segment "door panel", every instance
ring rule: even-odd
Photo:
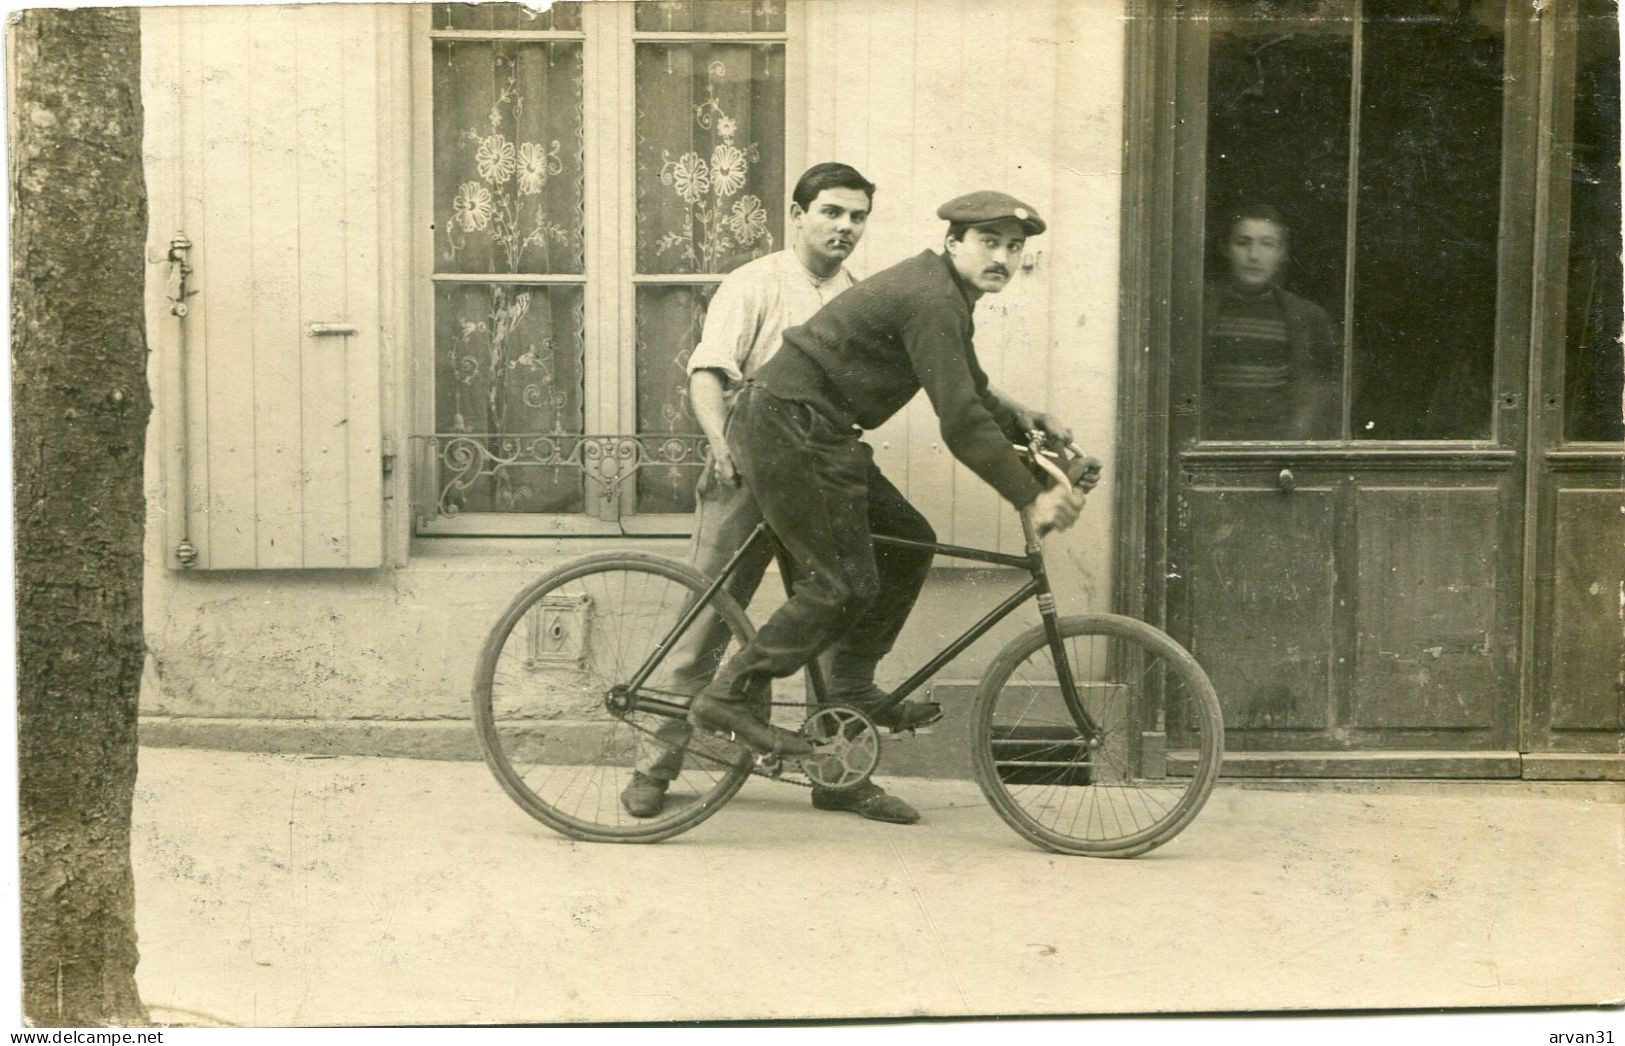
[[[1331,726],[1331,642],[1334,606],[1334,491],[1329,485],[1283,492],[1278,485],[1208,485],[1192,487],[1186,499],[1191,543],[1188,615],[1191,647],[1215,684],[1230,731],[1320,730]]]
[[[1621,627],[1625,603],[1625,492],[1616,487],[1609,489],[1567,489],[1556,493],[1556,567],[1553,578],[1551,670],[1548,691],[1551,701],[1551,729],[1616,732],[1622,725],[1621,709],[1625,707],[1625,627]]]
[[[1437,463],[1372,458],[1339,467],[1333,454],[1295,457],[1283,450],[1265,464],[1230,450],[1187,451],[1171,570],[1169,629],[1188,643],[1219,691],[1231,750],[1238,752],[1369,750],[1447,750],[1484,752],[1512,747],[1515,721],[1517,575],[1500,550],[1516,543],[1520,515],[1513,500],[1514,478],[1506,454],[1486,454],[1453,474]]]
[[[1487,728],[1493,726],[1499,672],[1496,639],[1499,604],[1505,596],[1498,565],[1501,492],[1495,486],[1448,490],[1408,487],[1364,487],[1356,495],[1358,577],[1356,583],[1357,644],[1349,721],[1358,728]]]

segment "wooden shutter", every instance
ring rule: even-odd
[[[371,6],[153,8],[143,13],[149,178],[153,207],[153,283],[149,324],[160,359],[159,406],[165,441],[166,552],[171,564],[211,569],[379,566],[382,548],[382,453],[380,419],[380,112],[378,20]],[[175,238],[189,240],[186,315],[174,314],[175,266],[165,261]]]

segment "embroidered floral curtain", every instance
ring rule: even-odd
[[[583,285],[580,279],[540,280],[584,273],[582,93],[583,53],[579,42],[519,42],[443,39],[435,41],[433,57],[434,120],[435,418],[443,511],[578,512],[585,506],[579,470],[526,464],[569,451],[584,421]],[[459,19],[523,19],[525,14],[468,5],[439,6],[435,16],[460,29]]]
[[[784,47],[781,43],[643,42],[636,46],[636,272],[642,276],[665,276],[663,281],[640,280],[636,290],[636,379],[637,427],[640,434],[698,432],[687,397],[687,361],[702,329],[705,308],[719,275],[783,246],[785,209],[784,126],[785,102]],[[639,29],[727,31],[783,28],[783,10],[777,3],[643,4],[636,14]],[[639,478],[639,512],[681,512],[692,508],[698,463],[644,469]]]

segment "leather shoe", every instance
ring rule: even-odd
[[[944,717],[941,705],[935,702],[904,700],[882,714],[870,710],[889,697],[884,690],[871,683],[861,687],[843,690],[838,684],[833,690],[832,699],[838,703],[852,706],[864,711],[877,725],[898,733],[934,723]]]
[[[888,728],[894,733],[908,731],[937,722],[944,714],[941,705],[935,702],[921,702],[904,700],[886,713],[870,713],[870,717],[877,725]]]
[[[867,819],[898,824],[915,824],[922,816],[907,802],[886,792],[870,780],[858,786],[838,789],[814,787],[812,797],[813,806],[818,810],[855,812]]]
[[[620,794],[620,801],[628,813],[635,817],[648,818],[656,816],[662,811],[669,781],[649,776],[639,771],[635,771],[631,781]]]

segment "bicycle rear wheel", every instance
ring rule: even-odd
[[[655,842],[676,835],[710,816],[741,787],[751,764],[744,749],[700,731],[688,731],[682,720],[627,704],[624,687],[709,583],[696,571],[682,563],[645,553],[611,552],[582,557],[540,578],[517,595],[493,628],[478,660],[472,695],[474,717],[485,760],[503,788],[527,813],[565,835],[586,841]],[[677,768],[659,815],[637,818],[624,810],[619,797],[635,771],[656,760]],[[673,681],[669,670],[658,665],[637,693],[686,707],[698,683]],[[720,591],[709,606],[727,623],[734,645],[750,637],[751,625],[735,601]]]
[[[1004,647],[979,685],[974,715],[973,746],[978,781],[993,807],[1018,833],[1040,847],[1067,854],[1113,857],[1134,857],[1170,840],[1193,820],[1211,792],[1223,754],[1222,714],[1212,685],[1194,659],[1169,636],[1142,622],[1110,614],[1064,617],[1058,622],[1067,664],[1083,707],[1104,735],[1092,747],[1063,698],[1056,664],[1044,626],[1036,626]]]

